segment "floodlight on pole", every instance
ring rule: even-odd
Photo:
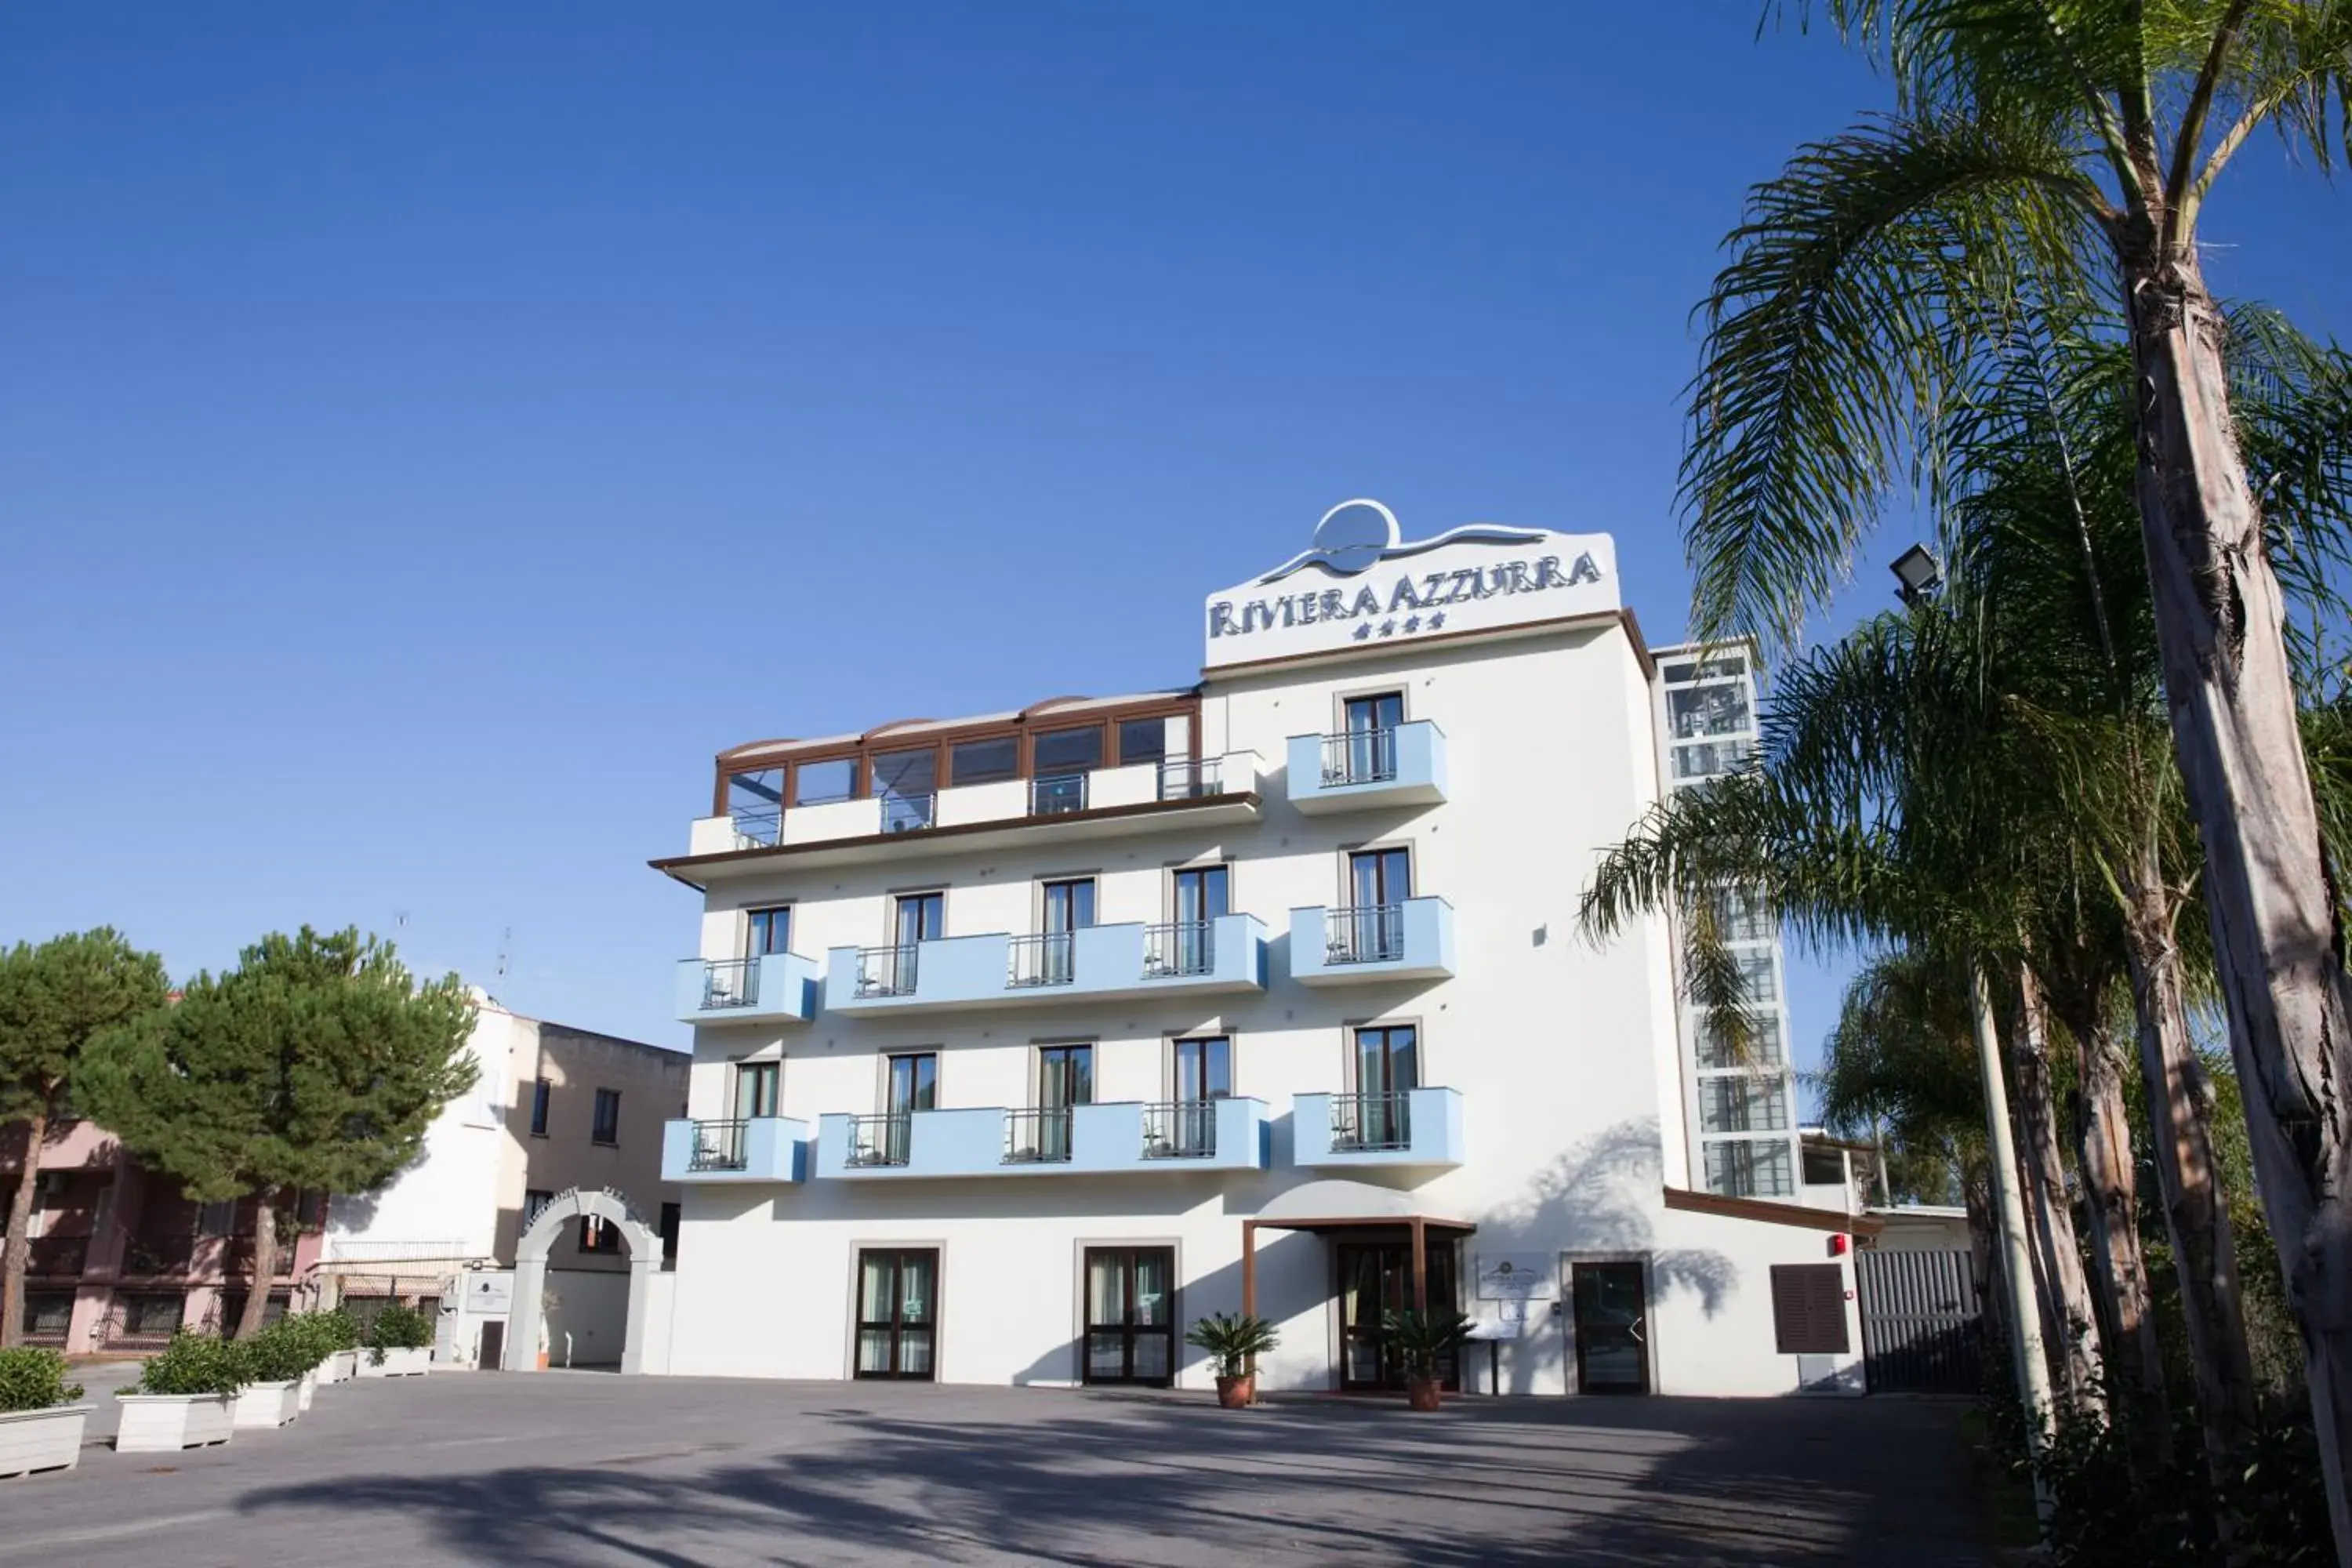
[[[1890,569],[1898,580],[1898,595],[1906,604],[1916,604],[1939,587],[1942,581],[1940,568],[1935,557],[1926,547],[1915,543],[1891,563]]]

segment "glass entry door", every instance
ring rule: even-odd
[[[1084,1381],[1089,1384],[1136,1384],[1168,1387],[1173,1373],[1173,1256],[1171,1247],[1089,1248],[1086,1252],[1087,1310]]]
[[[1345,750],[1341,760],[1344,777],[1326,780],[1331,783],[1363,783],[1392,778],[1396,773],[1395,733],[1404,716],[1402,693],[1388,693],[1345,700]]]
[[[1229,871],[1223,865],[1179,869],[1172,874],[1172,921],[1162,942],[1155,941],[1156,973],[1187,974],[1208,973],[1213,966],[1213,921],[1229,911]]]
[[[1409,850],[1398,847],[1354,852],[1349,857],[1349,905],[1343,912],[1346,928],[1331,934],[1345,947],[1343,962],[1376,962],[1401,958],[1403,949],[1403,903],[1412,897]]]
[[[1337,1247],[1342,1331],[1341,1387],[1343,1391],[1391,1391],[1404,1388],[1402,1359],[1390,1347],[1383,1322],[1388,1312],[1410,1310],[1412,1300],[1410,1242],[1339,1242]],[[1441,1311],[1456,1305],[1455,1252],[1452,1243],[1431,1240],[1426,1247],[1427,1298],[1432,1311]],[[1459,1388],[1457,1358],[1451,1352],[1440,1359],[1439,1371],[1444,1387]]]
[[[1640,1261],[1574,1262],[1570,1267],[1574,1346],[1580,1392],[1646,1394],[1650,1391],[1644,1271]]]
[[[859,1378],[929,1380],[935,1376],[938,1276],[938,1252],[933,1249],[861,1249],[856,1376]]]

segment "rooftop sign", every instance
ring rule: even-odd
[[[1331,509],[1318,524],[1311,548],[1258,579],[1209,596],[1204,608],[1207,668],[1370,646],[1438,634],[1486,630],[1619,608],[1612,540],[1605,534],[1575,535],[1486,525],[1461,526],[1423,541],[1402,543],[1395,516],[1378,501],[1358,499]]]

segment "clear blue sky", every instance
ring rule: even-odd
[[[1416,533],[1474,519],[1614,533],[1629,595],[1654,643],[1679,636],[1687,593],[1672,506],[1690,323],[1746,184],[1886,93],[1826,38],[1755,35],[1753,6],[1307,4],[405,4],[8,5],[0,21],[0,941],[112,921],[185,973],[299,921],[393,931],[420,965],[459,969],[520,1010],[673,1044],[669,963],[693,944],[694,897],[646,869],[708,805],[711,752],[734,742],[1189,681],[1198,671],[1200,595],[1290,555],[1332,501],[1377,495]],[[2208,219],[2219,281],[2328,329],[2340,304],[2346,199],[2259,145]],[[1835,996],[1831,970],[1808,964],[1797,992],[1800,1053],[1809,1059]],[[1876,605],[1900,530],[1875,552],[1855,603]]]

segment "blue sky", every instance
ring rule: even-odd
[[[1629,596],[1654,644],[1679,635],[1687,592],[1672,505],[1690,321],[1745,185],[1886,95],[1860,62],[1819,36],[1757,35],[1748,5],[431,5],[17,6],[0,13],[0,941],[112,921],[186,973],[277,926],[354,923],[394,935],[420,965],[457,968],[521,1010],[673,1044],[668,964],[693,942],[693,897],[646,869],[708,805],[710,753],[737,742],[1183,682],[1198,670],[1200,595],[1289,556],[1332,501],[1380,496],[1415,534],[1475,520],[1614,533]],[[2347,201],[2259,143],[2208,216],[2217,283],[2337,330]],[[1833,969],[1808,963],[1796,990],[1800,1054],[1810,1058],[1834,999]],[[1901,530],[1884,536],[1855,603],[1875,605]]]

